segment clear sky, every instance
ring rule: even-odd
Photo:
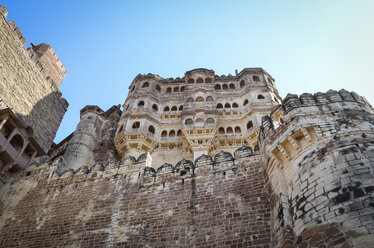
[[[79,111],[86,105],[99,105],[104,111],[114,105],[123,104],[127,95],[130,83],[138,73],[154,73],[164,77],[183,77],[186,71],[200,67],[216,70],[216,74],[234,74],[236,69],[241,70],[246,67],[262,67],[275,78],[277,87],[282,97],[289,93],[301,94],[305,92],[313,93],[330,89],[355,91],[374,104],[374,0],[272,1],[261,0],[257,1],[123,1],[66,0],[62,1],[40,0],[0,0],[9,11],[8,19],[14,19],[26,38],[28,42],[51,44],[67,69],[68,73],[60,89],[70,105],[55,139],[56,144],[74,131],[79,119]]]

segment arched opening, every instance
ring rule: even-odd
[[[177,107],[175,106],[174,105],[171,109],[171,111],[177,111]]]
[[[235,85],[232,83],[229,85],[230,89],[235,89]]]
[[[188,79],[187,83],[188,81],[188,84],[194,84],[195,82],[193,78],[189,78],[191,79]]]
[[[177,86],[175,87],[174,87],[173,91],[175,92],[179,92],[179,87]]]
[[[214,119],[212,118],[208,118],[206,121],[207,124],[211,124],[214,123]]]
[[[172,88],[170,87],[168,87],[166,93],[171,93],[172,92]]]
[[[238,126],[236,126],[235,129],[235,133],[241,133],[241,128]]]
[[[138,107],[144,106],[144,101],[140,101],[138,104]]]
[[[158,108],[157,104],[153,104],[152,107],[152,108],[154,111],[158,111]]]
[[[208,77],[206,78],[205,79],[205,83],[212,83],[212,78]]]
[[[182,134],[182,131],[180,130],[177,131],[177,135],[179,138]]]
[[[24,143],[22,136],[18,134],[17,134],[13,136],[10,142],[11,145],[16,149],[18,153],[22,150]]]
[[[169,133],[169,137],[174,137],[175,135],[175,131],[173,130],[172,129]]]
[[[204,98],[200,96],[198,98],[197,96],[196,102],[204,102]]]
[[[148,129],[149,132],[153,134],[155,134],[155,130],[154,126],[150,125]]]
[[[222,89],[228,89],[228,86],[225,84],[223,84]]]
[[[183,85],[180,89],[181,92],[184,92],[185,88]]]
[[[252,120],[251,122],[250,120],[247,124],[247,129],[251,129],[253,126]]]
[[[208,96],[206,99],[207,102],[212,102],[213,101],[213,97],[212,96]]]
[[[196,123],[204,123],[204,120],[202,118],[198,118],[196,121]]]
[[[225,129],[222,127],[220,127],[219,130],[219,134],[225,134]]]
[[[193,98],[191,97],[190,97],[187,99],[187,102],[191,102],[189,103],[194,102]]]
[[[159,92],[161,92],[161,87],[158,85],[156,85],[156,90]]]
[[[264,99],[266,98],[261,94],[260,93],[257,97],[257,99],[261,99],[259,100]]]
[[[169,105],[168,107],[167,105],[164,109],[165,112],[170,111]]]
[[[196,82],[199,83],[203,83],[203,79],[202,78],[198,78]]]
[[[183,110],[183,106],[182,104],[179,108],[179,111],[182,111]]]
[[[216,84],[215,86],[215,90],[221,90],[221,85],[220,84]]]
[[[144,82],[142,87],[144,88],[149,87],[149,82]]]
[[[241,80],[240,83],[240,88],[242,88],[246,85],[245,84],[244,80]]]
[[[232,134],[233,132],[233,131],[232,127],[227,127],[226,132],[228,134]]]
[[[188,125],[192,125],[193,124],[193,120],[189,118],[190,119],[186,119],[185,124]]]
[[[217,105],[217,109],[223,109],[223,105],[220,103],[218,104]]]
[[[238,108],[239,107],[237,103],[235,101],[232,106],[234,108]]]
[[[167,131],[165,130],[163,130],[161,134],[161,137],[167,137]]]
[[[225,108],[231,108],[231,105],[228,103],[226,103],[225,106]]]
[[[253,81],[260,81],[259,76],[255,75],[253,77]]]
[[[140,122],[136,121],[138,122],[134,122],[132,126],[133,129],[138,129],[140,126]]]
[[[243,105],[244,106],[248,104],[250,102],[247,100],[248,99],[244,100]]]
[[[134,91],[135,87],[134,85],[131,89],[130,93]]]

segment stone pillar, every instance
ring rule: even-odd
[[[87,106],[81,110],[80,122],[77,126],[76,130],[66,149],[64,156],[64,170],[71,169],[75,170],[83,166],[91,167],[94,163],[94,156],[93,152],[95,144],[97,143],[99,138],[104,120],[103,116],[104,112],[100,108],[96,106]]]

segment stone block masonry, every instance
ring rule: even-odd
[[[58,87],[65,76],[66,71],[51,47],[47,44],[43,44],[32,49],[27,49],[24,47],[26,40],[14,21],[7,21],[7,11],[3,5],[0,8],[0,109],[11,108],[25,126],[31,126],[34,132],[34,137],[45,152],[49,150],[61,121],[67,109],[68,105],[67,101],[62,97]],[[45,51],[40,48],[46,48]]]

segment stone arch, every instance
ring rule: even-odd
[[[206,99],[207,102],[212,102],[214,100],[212,96],[208,96]]]
[[[236,126],[235,129],[235,133],[241,133],[241,128],[238,126]]]
[[[193,120],[190,118],[189,118],[185,120],[185,124],[188,125],[192,125],[193,124]]]
[[[167,131],[165,130],[163,130],[161,134],[161,137],[167,137]]]
[[[251,78],[253,78],[253,81],[260,81],[260,80],[259,76],[255,75]]]
[[[220,127],[218,131],[220,135],[221,134],[225,134],[225,129],[222,127]]]
[[[150,125],[148,129],[149,132],[153,134],[155,134],[155,130],[154,126]]]
[[[183,109],[183,105],[179,106],[179,111],[182,111]]]
[[[228,103],[226,103],[225,106],[225,108],[231,108],[231,105]]]
[[[142,100],[138,102],[138,107],[144,106],[144,100],[143,102]]]
[[[239,107],[237,103],[235,101],[232,106],[234,108],[238,108]]]
[[[200,96],[196,98],[196,102],[204,102],[204,98],[201,96]]]
[[[171,109],[171,111],[177,111],[177,107],[175,106],[174,105]]]
[[[183,85],[180,89],[181,92],[184,92],[185,88]]]
[[[235,86],[232,82],[229,86],[230,89],[235,89]]]
[[[194,102],[193,98],[191,97],[190,97],[187,99],[187,102],[191,102],[189,103]]]
[[[193,78],[189,78],[187,82],[189,84],[194,84],[195,82]]]
[[[196,121],[196,123],[204,123],[204,120],[202,118],[198,118]]]
[[[217,104],[217,109],[223,109],[223,105],[220,103]]]
[[[142,87],[144,88],[149,87],[149,82],[147,81],[148,82],[144,82]]]
[[[169,137],[174,137],[176,133],[175,134],[175,130],[170,130],[169,133]]]
[[[171,110],[170,109],[169,106],[165,106],[167,107],[164,107],[164,111],[166,112]]]
[[[216,84],[215,86],[215,90],[221,90],[221,85],[220,84]]]
[[[166,91],[166,93],[171,93],[172,92],[172,88],[170,87],[168,87]]]
[[[173,92],[179,92],[179,87],[177,86],[175,86],[173,90]]]
[[[154,111],[158,111],[158,105],[157,104],[153,104],[152,107],[152,108]]]
[[[134,85],[131,89],[130,93],[131,93],[135,90],[135,86]]]
[[[158,92],[161,92],[161,87],[159,85],[155,85],[157,86],[155,87]]]
[[[209,124],[215,123],[214,118],[209,117],[208,119],[207,117],[206,123]]]
[[[258,99],[262,100],[266,98],[261,94],[260,93],[257,97],[257,99]]]
[[[247,105],[249,103],[248,99],[245,99],[243,103],[243,106]]]
[[[252,128],[253,126],[253,122],[251,121],[250,120],[247,124],[247,130]]]
[[[182,136],[182,132],[180,128],[177,132],[177,136],[179,137]]]
[[[203,83],[203,79],[202,78],[198,78],[196,82],[197,83]]]
[[[205,79],[205,83],[212,83],[212,78],[208,77],[206,78]]]
[[[242,88],[246,85],[245,84],[244,80],[241,80],[240,83],[240,88]]]
[[[222,87],[222,89],[225,89],[223,90],[227,89],[228,89],[228,88],[227,84],[223,84]]]
[[[140,127],[140,123],[141,122],[137,121],[133,123],[132,128],[133,129],[138,129]]]
[[[227,127],[226,132],[228,134],[232,134],[233,132],[233,131],[232,127],[228,126],[230,127]]]

